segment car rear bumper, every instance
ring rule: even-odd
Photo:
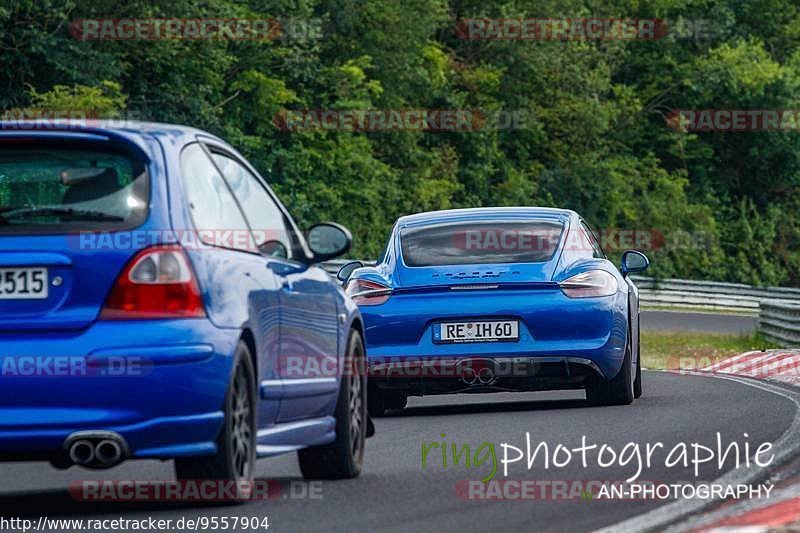
[[[487,359],[518,358],[544,362],[551,358],[575,358],[587,360],[598,369],[602,378],[611,378],[617,374],[624,359],[629,330],[627,293],[621,291],[612,296],[593,298],[568,298],[558,288],[546,287],[528,290],[458,291],[395,295],[382,305],[361,307],[366,329],[367,351],[370,365],[410,360],[483,358]],[[466,324],[493,320],[515,320],[518,324],[518,339],[514,341],[442,343],[436,335],[436,324],[459,322]]]
[[[238,331],[219,329],[204,318],[170,321],[98,322],[84,331],[31,335],[0,335],[2,364],[0,368],[0,460],[54,459],[64,453],[64,443],[71,434],[84,431],[108,431],[116,433],[126,441],[130,458],[166,458],[211,454],[216,452],[215,441],[224,420],[222,408],[232,366],[232,358],[238,338]]]
[[[597,363],[589,359],[571,356],[509,357],[482,357],[458,358],[441,357],[421,358],[410,357],[395,361],[370,360],[369,374],[370,385],[379,389],[397,391],[412,395],[456,393],[473,393],[546,390],[583,388],[589,381],[605,378]]]
[[[529,337],[516,342],[471,343],[435,345],[428,337],[414,345],[368,346],[368,360],[371,368],[379,368],[386,365],[410,365],[432,361],[435,367],[437,361],[480,359],[500,361],[509,359],[543,363],[547,362],[574,359],[584,360],[598,371],[603,378],[611,378],[617,374],[624,358],[627,339],[627,326],[611,329],[600,338],[581,339],[534,340]]]

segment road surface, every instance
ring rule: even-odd
[[[675,311],[655,311],[647,310],[641,312],[640,318],[642,330],[669,331],[685,331],[709,333],[740,334],[750,334],[756,329],[757,317],[753,316],[733,315],[727,315],[715,313],[706,313]]]
[[[579,500],[559,501],[470,501],[457,497],[455,488],[460,480],[479,479],[489,473],[488,463],[467,470],[463,464],[442,468],[440,456],[429,454],[427,468],[421,468],[421,445],[435,441],[470,445],[473,453],[481,443],[492,442],[500,456],[500,443],[506,442],[524,448],[525,432],[529,432],[534,446],[541,441],[576,448],[585,434],[588,443],[607,444],[619,451],[628,443],[663,442],[668,449],[682,441],[714,447],[718,430],[726,443],[733,440],[758,444],[777,439],[789,425],[796,411],[793,404],[780,396],[736,382],[716,378],[644,372],[645,395],[629,407],[589,407],[578,392],[443,396],[412,399],[406,412],[375,420],[377,434],[369,440],[364,474],[357,480],[320,482],[320,499],[257,501],[238,506],[158,503],[86,503],[73,500],[65,490],[72,481],[90,479],[172,479],[171,463],[150,462],[128,463],[110,471],[56,470],[42,463],[0,465],[0,514],[7,517],[92,518],[172,519],[239,515],[269,518],[270,531],[522,531],[589,531],[647,511],[664,502]],[[622,480],[634,473],[633,465],[601,468],[592,459],[584,469],[576,455],[567,467],[544,470],[540,463],[528,472],[524,460],[510,466],[509,478],[549,480]],[[301,479],[294,454],[259,461],[258,476],[287,483]],[[641,479],[673,482],[694,480],[691,469],[665,468],[662,461],[642,473]],[[701,466],[699,479],[712,481],[721,475],[715,464]],[[502,465],[495,479],[502,479]]]

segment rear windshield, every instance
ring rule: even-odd
[[[147,212],[147,179],[144,162],[124,152],[87,145],[30,145],[0,142],[0,233],[18,233],[69,232],[87,230],[105,230],[129,228],[144,222]]]
[[[528,222],[476,222],[429,226],[403,229],[401,233],[401,247],[405,265],[413,267],[499,263],[525,263],[542,262],[551,259],[559,243],[563,229],[563,224],[555,221],[532,221]]]

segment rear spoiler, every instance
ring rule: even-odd
[[[481,280],[477,279],[466,283],[461,283],[442,285],[432,285],[411,287],[393,288],[393,294],[409,294],[438,293],[460,291],[465,292],[487,290],[560,290],[559,284],[555,282],[493,282],[489,280]]]

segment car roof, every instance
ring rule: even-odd
[[[0,121],[0,132],[11,134],[33,134],[53,132],[64,133],[100,133],[105,132],[118,134],[127,137],[139,135],[162,136],[177,138],[202,135],[227,145],[216,136],[202,130],[187,126],[165,123],[141,121],[124,119],[88,119],[84,120],[68,119],[44,119],[38,120]]]
[[[577,217],[577,213],[571,210],[545,207],[482,207],[478,208],[455,209],[425,212],[400,217],[397,222],[399,227],[466,221],[480,219],[544,219],[566,221],[573,217]]]
[[[157,140],[165,149],[168,145],[179,147],[198,140],[200,138],[218,143],[237,154],[235,149],[218,137],[202,130],[187,126],[155,122],[150,122],[119,119],[52,120],[0,121],[0,138],[31,137],[44,139],[81,137],[88,140],[107,138],[125,141],[134,145],[151,159],[158,156],[148,142]]]

